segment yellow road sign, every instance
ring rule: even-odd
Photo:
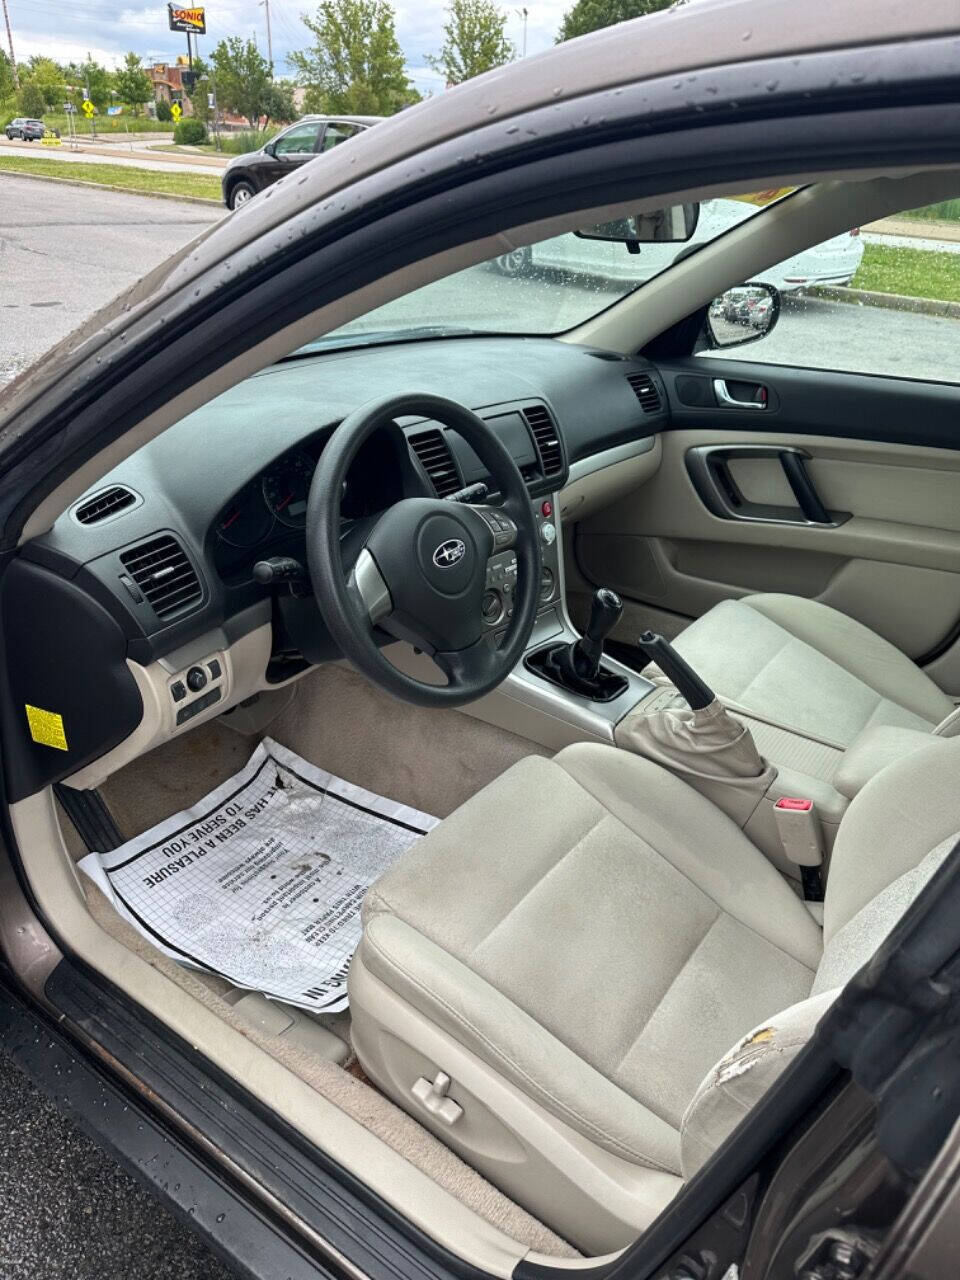
[[[89,99],[85,99],[81,105],[81,109],[87,118],[91,118],[94,114],[95,110],[94,104]]]
[[[182,109],[179,103],[174,102],[171,108],[171,113],[174,123],[178,123],[182,114]]]

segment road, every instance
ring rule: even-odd
[[[91,189],[68,188],[8,174],[0,174],[0,383],[7,380],[73,330],[94,311],[224,215],[219,208]]]

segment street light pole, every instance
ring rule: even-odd
[[[268,51],[268,61],[270,65],[270,69],[271,77],[273,74],[273,62],[272,41],[270,11],[270,0],[258,0],[265,10],[266,27],[266,31]]]
[[[2,6],[9,48],[13,79],[15,89],[19,91],[20,85],[18,69],[14,51],[12,32],[7,4],[7,0],[2,0]]]

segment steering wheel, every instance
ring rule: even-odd
[[[406,701],[426,707],[457,706],[486,695],[506,677],[524,653],[535,621],[541,574],[539,532],[526,486],[509,452],[488,425],[468,408],[443,397],[427,394],[405,394],[371,401],[356,410],[335,430],[323,450],[310,487],[306,525],[307,559],[314,592],[322,617],[344,656],[381,688]],[[429,418],[455,430],[476,452],[502,497],[502,506],[474,506],[428,497],[404,498],[385,511],[369,532],[352,566],[345,564],[341,536],[340,496],[350,465],[364,442],[380,427],[404,415]],[[481,611],[489,558],[514,548],[518,565],[512,613],[501,646],[495,647],[484,625]],[[382,653],[374,633],[377,628],[429,654],[448,680],[438,686],[403,674]]]

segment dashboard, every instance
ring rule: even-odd
[[[272,585],[255,568],[261,561],[285,557],[305,566],[307,497],[318,459],[336,426],[353,410],[376,397],[412,391],[445,396],[474,409],[499,436],[522,471],[542,533],[547,571],[541,605],[556,604],[558,551],[551,500],[575,471],[600,466],[621,447],[653,436],[667,425],[667,399],[658,374],[650,362],[542,338],[458,336],[296,356],[254,375],[175,424],[117,466],[60,516],[48,532],[24,545],[3,579],[2,611],[10,670],[15,672],[11,703],[55,709],[71,727],[62,753],[28,741],[12,769],[12,791],[26,794],[63,777],[75,785],[98,785],[85,766],[127,743],[145,750],[191,723],[340,654],[323,623],[308,583]],[[406,496],[442,497],[489,479],[478,457],[456,433],[424,419],[401,419],[378,428],[355,457],[341,493],[342,540],[359,544],[378,514]],[[510,616],[511,565],[491,564],[484,615],[493,643]]]

